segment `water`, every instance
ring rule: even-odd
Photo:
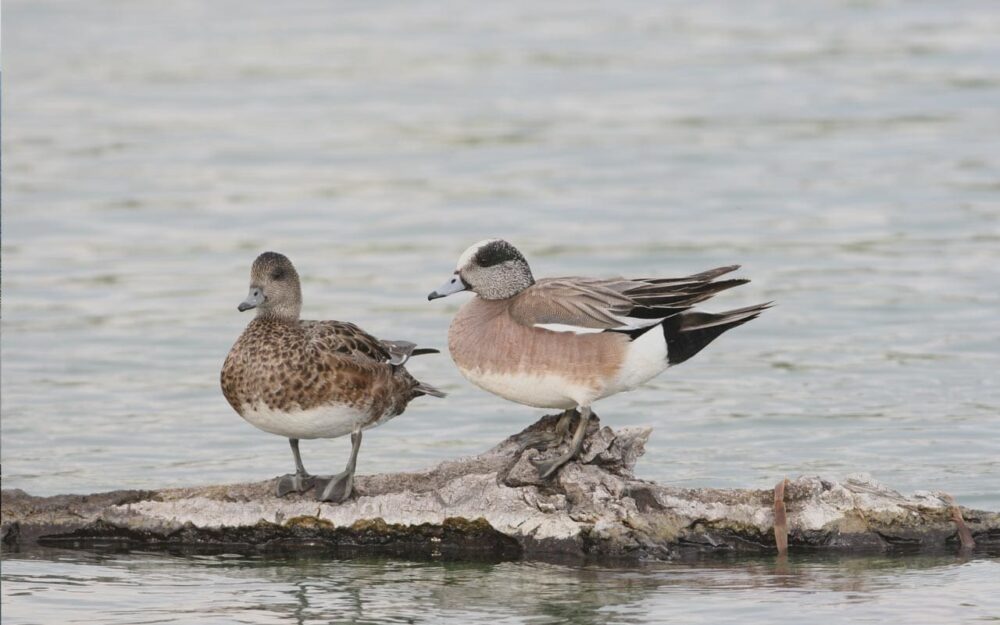
[[[651,565],[626,569],[593,565],[573,567],[541,563],[419,563],[382,560],[345,561],[309,560],[265,561],[233,557],[180,559],[148,554],[112,557],[89,556],[73,561],[54,553],[44,560],[6,560],[6,566],[17,565],[18,573],[4,576],[5,618],[18,623],[92,623],[91,615],[98,612],[106,623],[333,623],[552,624],[568,622],[586,624],[769,622],[809,614],[812,622],[839,622],[849,615],[852,623],[895,623],[902,612],[910,624],[992,621],[1000,611],[996,585],[997,564],[983,561],[962,562],[953,557],[834,559],[804,559],[794,564],[776,564],[773,559],[747,561],[739,564]],[[920,605],[919,612],[909,613],[907,605]]]
[[[867,473],[900,490],[944,490],[971,507],[1000,510],[1000,149],[1000,13],[992,2],[653,3],[460,5],[194,2],[143,3],[12,0],[5,5],[2,386],[4,487],[47,494],[259,480],[290,470],[287,444],[253,429],[233,414],[218,392],[217,369],[247,319],[234,310],[245,294],[249,262],[264,248],[288,253],[304,278],[305,316],[354,320],[376,335],[443,347],[448,322],[463,296],[427,303],[423,297],[447,277],[464,247],[486,236],[504,236],[524,250],[537,275],[680,275],[738,261],[753,282],[708,305],[716,310],[776,299],[778,307],[636,392],[597,405],[605,424],[655,426],[639,475],[680,486],[768,487],[786,475]],[[291,620],[304,595],[304,622],[367,597],[345,620],[545,622],[564,617],[581,622],[719,621],[771,622],[806,605],[823,620],[999,616],[982,592],[998,576],[996,561],[797,562],[776,583],[771,562],[626,570],[530,564],[471,566],[382,562],[285,562],[47,553],[36,558],[4,558],[4,622],[52,622],[86,600],[100,622],[133,622],[146,611],[162,620]],[[359,472],[411,470],[487,448],[541,414],[477,391],[441,356],[414,360],[412,372],[451,393],[447,401],[417,400],[404,415],[366,436]],[[348,442],[303,442],[304,462],[314,471],[340,470]]]

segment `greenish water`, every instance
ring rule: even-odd
[[[12,0],[4,5],[2,424],[3,486],[46,494],[258,480],[290,470],[285,441],[256,431],[230,411],[216,385],[221,360],[247,320],[234,309],[245,294],[249,262],[264,248],[289,254],[303,276],[306,317],[354,320],[377,335],[441,347],[459,298],[426,303],[466,245],[491,235],[507,237],[527,254],[537,275],[680,275],[735,262],[753,282],[710,303],[710,311],[775,300],[778,306],[637,392],[603,401],[596,409],[608,426],[651,424],[655,432],[636,471],[643,477],[682,486],[769,487],[786,475],[867,473],[898,490],[942,490],[968,506],[1000,510],[1000,103],[1000,14],[994,2],[510,3],[477,6],[400,3],[75,2]],[[48,552],[33,558],[3,557],[3,623],[296,620],[393,622],[770,622],[807,611],[821,621],[971,622],[1000,616],[994,601],[997,562],[938,559],[792,561],[786,572],[767,561],[618,569],[514,563],[486,566],[369,562],[280,561]],[[418,400],[405,414],[366,436],[359,463],[361,473],[414,469],[486,448],[540,416],[470,387],[442,355],[414,360],[412,372],[451,393],[446,401]],[[340,440],[302,443],[305,463],[316,471],[340,470],[349,446]]]

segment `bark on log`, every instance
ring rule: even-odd
[[[886,551],[968,550],[972,548],[994,552],[1000,549],[1000,514],[956,507],[947,494],[922,492],[906,497],[869,479],[855,477],[838,482],[813,476],[780,482],[780,490],[678,489],[635,478],[632,471],[652,430],[632,427],[616,431],[591,424],[580,457],[547,481],[539,480],[530,459],[554,455],[563,449],[518,451],[522,442],[535,433],[554,430],[556,418],[551,415],[481,455],[444,462],[426,471],[357,477],[353,499],[341,505],[318,503],[307,494],[275,498],[273,480],[254,483],[146,491],[120,491],[91,495],[31,496],[19,490],[2,491],[2,542],[5,549],[30,549],[37,546],[148,548],[206,552],[262,552],[321,551],[344,555],[376,552],[400,555],[461,558],[541,558],[585,556],[665,559],[708,552],[776,553],[785,541],[789,550]]]

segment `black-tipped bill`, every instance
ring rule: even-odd
[[[246,299],[238,305],[238,311],[243,312],[257,307],[265,300],[261,289],[259,288],[251,287]]]
[[[457,272],[449,279],[449,280],[428,295],[428,301],[445,297],[452,294],[466,290],[468,288]]]

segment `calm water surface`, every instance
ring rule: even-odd
[[[299,2],[251,6],[241,3],[10,0],[4,6],[2,425],[3,485],[41,495],[263,479],[289,470],[287,444],[250,427],[233,414],[218,392],[217,369],[247,319],[234,310],[245,294],[249,262],[264,248],[288,253],[303,276],[306,317],[355,320],[377,335],[443,347],[447,326],[462,297],[426,303],[466,245],[491,235],[509,238],[527,254],[537,275],[680,275],[738,261],[753,282],[707,306],[715,310],[776,299],[778,307],[637,392],[604,401],[596,408],[607,425],[650,424],[656,429],[637,470],[642,477],[682,486],[769,486],[785,475],[868,473],[901,491],[944,490],[969,506],[1000,510],[1000,12],[994,2],[510,3],[484,6]],[[773,562],[625,569],[523,564],[477,565],[94,556],[48,552],[3,560],[3,622],[315,621],[532,622],[773,621],[806,608],[821,620],[940,622],[997,618],[995,560],[795,561],[778,571]],[[441,355],[416,360],[412,372],[451,393],[447,401],[417,400],[406,414],[366,436],[360,472],[405,470],[483,450],[540,415],[472,388]],[[349,445],[339,440],[303,442],[304,459],[313,471],[340,470]]]
[[[814,622],[893,623],[905,613],[907,623],[994,622],[1000,611],[1000,594],[996,593],[997,562],[961,561],[953,557],[834,559],[801,559],[790,564],[767,560],[693,565],[651,565],[626,569],[601,566],[564,566],[540,563],[419,563],[384,560],[343,561],[307,560],[264,561],[237,557],[173,558],[147,554],[113,557],[52,552],[30,560],[7,560],[3,563],[18,572],[4,575],[5,623],[92,623],[95,612],[104,623],[364,623],[533,624],[750,623],[797,622],[805,614]]]

